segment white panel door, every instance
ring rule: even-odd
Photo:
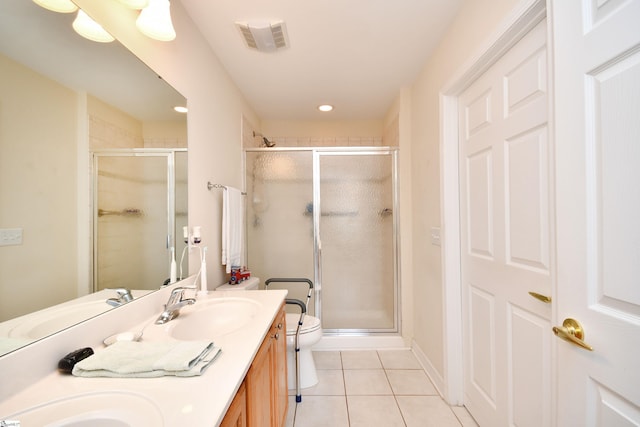
[[[464,391],[465,405],[481,426],[503,426],[538,427],[551,425],[550,321],[551,309],[549,304],[533,298],[528,292],[551,295],[549,188],[547,109],[546,21],[542,21],[459,96],[461,242],[463,303]]]
[[[640,426],[640,103],[640,0],[564,0],[552,2],[555,88],[557,247],[557,301],[554,318],[561,324],[565,318],[573,318],[582,324],[585,342],[594,348],[590,351],[561,340],[556,341],[558,370],[557,426]]]

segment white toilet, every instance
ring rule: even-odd
[[[300,352],[300,388],[307,388],[316,385],[318,381],[314,359],[313,360],[312,348],[322,337],[322,330],[319,318],[305,314],[300,334],[299,340]],[[288,378],[288,388],[292,390],[296,389],[295,366],[295,339],[297,327],[300,317],[300,313],[286,313],[287,337],[287,354]]]
[[[311,349],[322,337],[322,330],[319,318],[305,314],[300,333],[299,342],[300,350],[299,354],[300,358],[300,388],[307,388],[316,385],[318,381],[314,359]],[[295,338],[300,315],[296,308],[296,312],[286,314],[287,336],[287,357],[288,379],[288,388],[292,390],[296,389],[295,344]],[[257,290],[260,280],[256,277],[250,277],[250,278],[235,285],[227,284],[220,285],[216,290],[224,291],[233,290]]]

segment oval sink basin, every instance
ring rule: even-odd
[[[164,426],[162,414],[154,403],[143,397],[132,393],[112,391],[114,392],[99,392],[73,396],[35,406],[5,417],[4,420],[19,421],[22,426],[108,427],[118,427],[148,425],[159,426]]]
[[[215,298],[210,300],[199,301],[183,310],[178,318],[169,322],[168,334],[175,339],[188,340],[211,339],[234,332],[246,326],[260,309],[261,304],[251,299],[243,298]]]
[[[36,313],[28,317],[22,322],[18,324],[9,331],[8,336],[12,338],[20,338],[39,339],[74,325],[89,318],[110,310],[112,307],[102,300],[98,300],[80,303]]]

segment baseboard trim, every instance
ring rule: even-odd
[[[321,340],[313,347],[313,351],[340,351],[344,350],[387,349],[407,349],[408,347],[401,336],[323,336]]]
[[[439,373],[425,353],[415,341],[412,341],[411,349],[414,354],[425,371],[436,389],[440,395],[446,402],[445,393],[444,394],[445,387],[444,380],[441,374]]]

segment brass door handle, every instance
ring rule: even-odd
[[[594,351],[592,347],[583,341],[584,337],[584,331],[582,327],[579,322],[571,318],[568,318],[563,321],[563,326],[554,326],[552,329],[555,335],[563,339],[581,347],[590,351]]]
[[[545,303],[550,303],[552,302],[552,298],[545,295],[540,294],[535,292],[529,292],[530,295],[535,298]]]

